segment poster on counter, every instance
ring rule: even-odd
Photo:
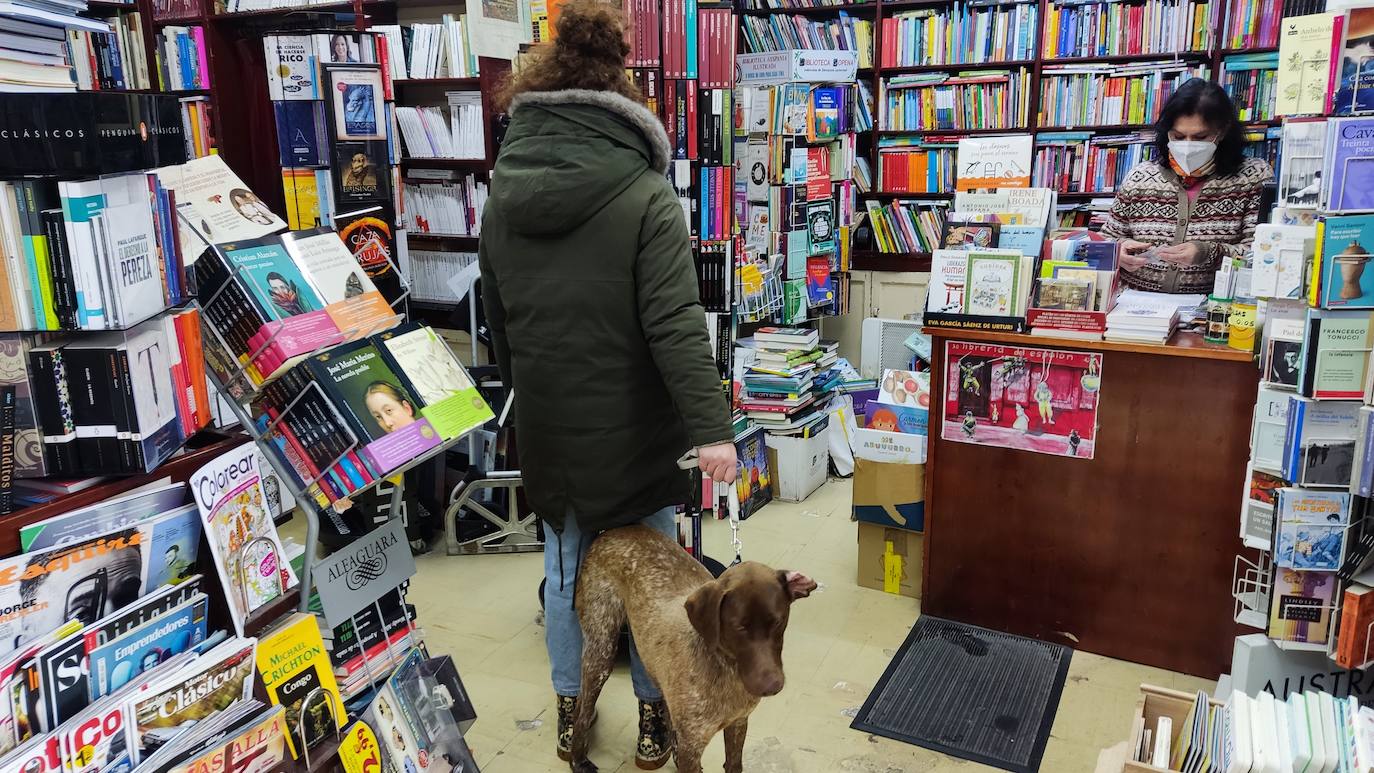
[[[1085,459],[1094,459],[1103,354],[957,341],[946,342],[946,380],[941,437],[949,441],[985,445]]]

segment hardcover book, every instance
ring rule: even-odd
[[[377,474],[382,475],[421,456],[442,442],[439,432],[420,414],[418,402],[389,367],[376,347],[370,341],[358,341],[340,346],[305,360],[310,371],[351,425],[364,456]]]
[[[484,424],[493,418],[493,413],[466,371],[443,340],[429,327],[413,323],[378,335],[375,340],[379,351],[410,393],[416,396],[422,405],[420,413],[445,440],[456,438]]]
[[[256,657],[258,670],[269,700],[285,708],[286,723],[289,730],[287,740],[293,757],[301,759],[303,748],[316,746],[339,732],[347,715],[316,618],[312,615],[295,613],[259,640]],[[325,699],[311,698],[316,691],[324,691]]]
[[[1374,118],[1349,117],[1330,119],[1327,155],[1327,211],[1333,213],[1374,211]]]
[[[1018,310],[1021,288],[1021,257],[993,254],[982,252],[969,252],[966,276],[967,297],[964,312],[973,315],[998,316],[1014,316]]]

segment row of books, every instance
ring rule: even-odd
[[[622,8],[626,19],[634,20],[634,24],[630,25],[629,43],[630,50],[626,58],[626,66],[633,68],[655,68],[661,65],[663,58],[663,37],[661,33],[663,21],[664,3],[659,0],[624,0]]]
[[[733,92],[729,89],[713,89],[699,88],[700,80],[669,79],[665,82],[661,114],[665,123],[673,157],[679,160],[687,159],[726,165],[733,164]]]
[[[860,84],[814,85],[803,83],[788,83],[782,85],[741,89],[746,132],[751,135],[804,136],[810,143],[823,143],[849,132],[858,131],[860,126],[872,126],[872,113],[866,97],[867,89]]]
[[[394,110],[404,144],[405,156],[411,159],[439,158],[454,159],[483,159],[485,155],[484,119],[480,92],[448,92],[447,110],[438,106],[411,107],[399,106]]]
[[[156,39],[157,48],[156,52],[159,87],[163,90],[179,91],[190,90],[205,90],[211,88],[211,78],[204,29],[201,25],[183,26],[168,25],[162,28]]]
[[[879,96],[881,114],[880,129],[890,131],[935,131],[969,129],[1014,128],[1028,126],[1030,115],[1031,77],[1028,68],[1013,70],[968,71],[955,74],[931,73],[887,78],[882,81]]]
[[[106,33],[75,29],[68,29],[65,43],[75,72],[77,88],[85,90],[132,89],[152,89],[153,84],[148,56],[143,39],[144,29],[142,15],[135,12],[116,16],[109,20],[110,31]],[[15,46],[30,51],[26,58],[31,64],[41,59],[43,64],[60,65],[61,54],[57,49],[61,45],[58,41],[37,35],[21,40],[12,41]]]
[[[696,170],[697,174],[693,207],[699,222],[693,230],[698,239],[709,241],[727,240],[733,236],[734,167],[729,166],[715,166],[703,164]]]
[[[1045,58],[1103,57],[1148,54],[1168,54],[1193,51],[1208,51],[1213,45],[1214,23],[1223,4],[1218,0],[1147,0],[1142,3],[1050,3],[1046,18],[1045,37],[1042,49]]]
[[[1111,193],[1141,161],[1153,158],[1153,134],[1096,134],[1089,132],[1048,132],[1036,134],[1032,178],[1034,186],[1051,188],[1060,192],[1092,192]]]
[[[401,270],[410,280],[411,298],[416,301],[436,303],[458,303],[465,297],[467,286],[456,289],[449,284],[454,277],[465,274],[464,270],[477,261],[477,253],[446,250],[424,250],[411,248],[405,254],[406,265]]]
[[[488,197],[488,185],[472,174],[467,174],[452,182],[434,182],[416,181],[403,183],[402,193],[405,206],[402,219],[405,228],[412,234],[425,234],[479,237],[483,211]]]
[[[67,44],[68,35],[74,33],[98,36],[97,44],[103,47],[110,40],[111,28],[105,22],[80,16],[88,7],[83,0],[70,0],[66,2],[43,2],[39,0],[13,0],[0,9],[0,92],[73,91],[78,87],[73,66],[89,75],[94,65],[87,59],[77,62]]]
[[[408,25],[373,25],[369,30],[386,36],[389,67],[393,79],[422,79],[475,77],[478,73],[478,63],[468,39],[469,30],[462,20],[451,14],[444,14],[439,23],[415,23]]]
[[[493,415],[444,341],[430,327],[411,324],[309,356],[267,387],[253,408],[271,443],[271,449],[297,478],[296,482],[323,506],[345,497],[377,481],[407,463],[485,423]]]
[[[1229,56],[1222,61],[1220,82],[1236,106],[1239,120],[1246,122],[1262,122],[1274,119],[1276,106],[1278,53],[1272,53]]]
[[[37,178],[0,184],[0,315],[0,330],[102,330],[127,328],[186,298],[177,198],[158,173],[135,173],[82,181],[59,181]]]
[[[946,193],[954,190],[956,167],[956,146],[954,142],[926,141],[916,138],[905,138],[884,137],[879,139],[878,152],[878,191],[897,193]]]
[[[944,221],[943,212],[946,202],[928,202],[895,200],[885,205],[871,200],[866,203],[866,213],[876,246],[881,253],[897,253],[930,252],[939,247]]]
[[[321,65],[326,64],[353,63],[377,63],[382,60],[391,61],[389,46],[384,57],[378,57],[379,48],[385,46],[386,36],[382,34],[334,32],[335,33],[294,34],[280,33],[265,35],[263,41],[269,96],[274,102],[285,100],[318,101],[329,97],[321,81]],[[384,89],[389,85],[389,79],[383,78]]]
[[[951,9],[927,9],[903,12],[883,19],[880,62],[884,68],[949,64],[980,64],[1033,59],[1038,29],[1038,6],[1034,3],[1022,2],[993,6],[956,2]]]
[[[742,17],[742,29],[747,51],[751,53],[797,49],[814,50],[850,50],[858,53],[858,68],[869,68],[873,67],[873,26],[871,21],[854,17],[842,11],[833,19],[814,19],[803,16],[791,16],[778,14]]]
[[[180,449],[189,437],[208,424],[210,404],[204,369],[203,332],[200,314],[193,309],[168,312],[125,331],[60,338],[40,343],[24,341],[25,366],[48,475],[81,476],[141,473],[151,471]]]
[[[1226,26],[1221,37],[1221,46],[1230,49],[1249,49],[1277,46],[1282,19],[1319,13],[1325,10],[1326,0],[1235,0],[1227,16]]]
[[[1207,78],[1208,67],[1177,62],[1118,65],[1046,65],[1040,79],[1039,126],[1070,127],[1151,123],[1176,87],[1194,77]]]

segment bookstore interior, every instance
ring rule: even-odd
[[[1374,773],[1374,268],[1374,0],[0,0],[0,773],[531,773],[609,770],[908,773],[916,771]]]

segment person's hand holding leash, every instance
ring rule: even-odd
[[[734,444],[730,442],[701,447],[698,451],[698,466],[711,480],[729,484],[735,482],[737,470],[737,458]]]

